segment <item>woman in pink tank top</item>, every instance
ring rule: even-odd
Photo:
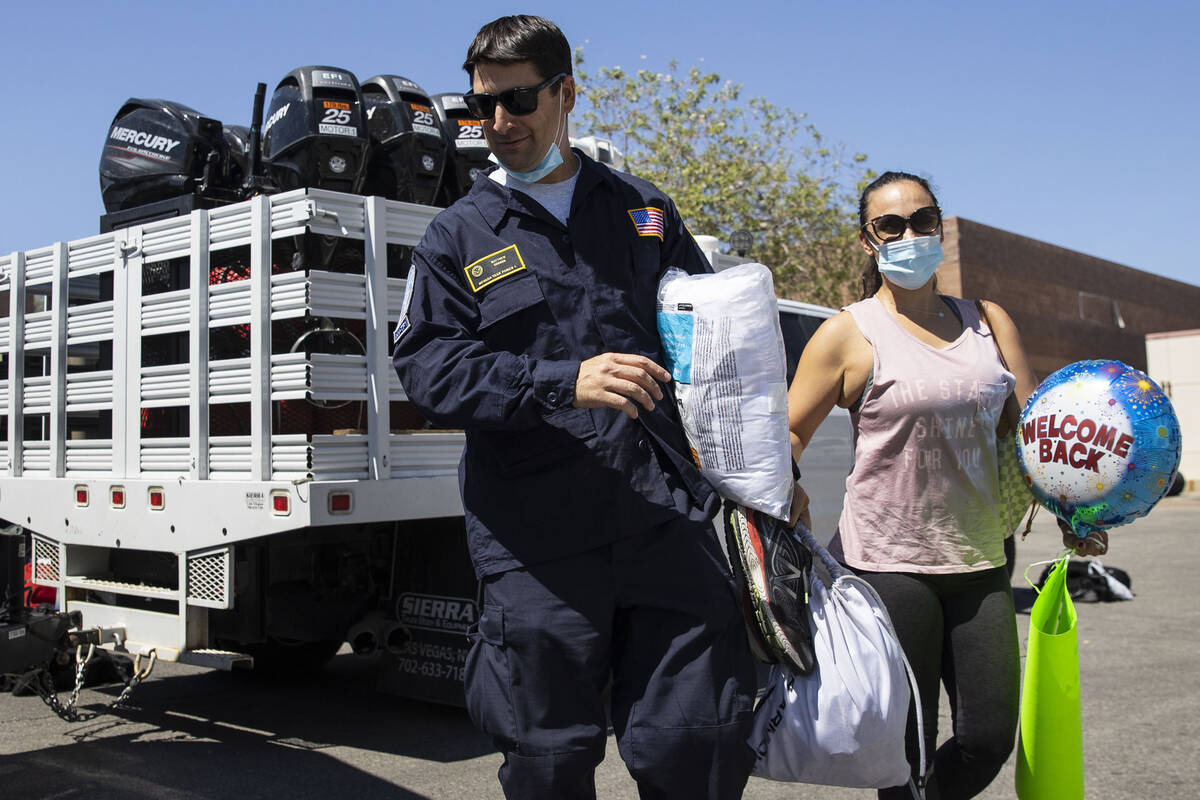
[[[999,494],[994,430],[1007,395],[1014,391],[1022,404],[1036,385],[1012,321],[1000,306],[984,303],[991,330],[972,301],[937,294],[934,274],[941,259],[941,210],[927,181],[915,175],[887,171],[867,187],[860,200],[860,244],[871,260],[863,276],[863,298],[824,323],[805,348],[788,394],[793,453],[797,459],[835,403],[850,410],[854,433],[854,465],[847,479],[843,511],[830,549],[834,556],[873,585],[883,599],[918,681],[930,763],[919,764],[915,715],[910,715],[906,747],[915,778],[926,781],[930,797],[970,799],[990,783],[1011,753],[1016,731],[1019,687],[1019,649],[1005,547],[1006,531],[995,511]],[[953,708],[954,734],[938,748],[936,727],[939,684],[944,684]],[[1064,531],[1064,543],[1082,555],[1098,553],[1105,540],[1081,540]],[[907,786],[880,790],[880,798],[907,798]],[[807,506],[807,497],[798,489],[795,507]],[[999,361],[997,346],[1003,351],[1011,373]]]

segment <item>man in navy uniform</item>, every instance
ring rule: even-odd
[[[498,775],[508,798],[595,798],[594,771],[605,751],[607,690],[619,749],[644,798],[737,798],[742,792],[753,756],[746,744],[756,679],[729,567],[711,524],[719,499],[692,463],[674,403],[654,316],[658,280],[670,266],[695,274],[710,270],[670,199],[648,182],[615,172],[568,147],[567,117],[577,100],[569,45],[558,27],[541,17],[499,18],[480,29],[464,62],[473,90],[464,97],[500,166],[477,179],[468,195],[435,218],[415,252],[402,316],[394,333],[394,362],[407,395],[432,421],[467,432],[460,478],[471,558],[483,588],[483,606],[466,663],[466,698],[471,717],[505,756]]]

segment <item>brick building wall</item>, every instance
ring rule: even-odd
[[[1146,333],[1200,328],[1200,287],[1152,274],[953,216],[945,221],[944,261],[937,272],[939,289],[942,293],[997,302],[1009,313],[1017,326],[1038,379],[1071,362],[1095,358],[1113,358],[1145,371],[1146,367]]]

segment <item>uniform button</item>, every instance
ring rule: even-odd
[[[558,400],[558,395],[556,391],[552,391],[548,394],[547,398],[550,404],[556,404]]]
[[[643,451],[648,452],[650,451],[651,447],[649,440],[645,438],[643,438],[638,441],[638,445]]]

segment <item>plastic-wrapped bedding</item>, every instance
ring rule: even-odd
[[[723,497],[786,521],[793,487],[787,414],[786,360],[771,272],[766,266],[752,262],[714,274],[690,275],[676,268],[669,269],[659,284],[657,325],[674,383],[682,420],[697,466]]]

